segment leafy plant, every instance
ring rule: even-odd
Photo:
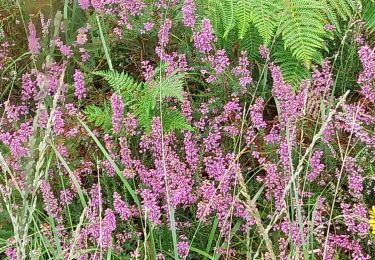
[[[140,124],[146,131],[150,131],[153,117],[158,116],[163,113],[165,118],[163,126],[165,131],[169,132],[176,129],[182,129],[193,130],[181,113],[177,110],[172,110],[163,102],[167,98],[175,98],[178,102],[183,102],[183,74],[177,71],[167,75],[162,74],[164,66],[160,66],[156,71],[159,71],[151,81],[146,83],[138,83],[130,76],[126,72],[110,71],[99,71],[92,73],[102,77],[106,80],[113,90],[122,96],[126,106],[129,110],[137,116]],[[90,105],[85,110],[86,115],[88,115],[88,120],[95,123],[95,126],[101,126],[104,130],[108,131],[111,123],[111,114],[108,102],[104,102],[102,106]]]

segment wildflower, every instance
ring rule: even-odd
[[[197,17],[196,12],[196,4],[194,0],[185,0],[182,8],[183,18],[184,18],[183,21],[184,25],[192,28],[192,29],[194,28]]]
[[[29,49],[32,54],[35,55],[39,54],[40,47],[39,38],[36,37],[36,30],[35,26],[32,21],[30,21],[28,26],[29,30],[28,43]]]
[[[124,109],[124,104],[121,96],[114,93],[113,93],[111,97],[111,102],[113,114],[112,115],[112,119],[113,131],[117,133],[120,132],[122,126]]]
[[[204,53],[210,52],[212,49],[212,44],[215,39],[213,28],[209,19],[205,18],[202,22],[202,28],[200,32],[195,32],[194,35],[194,45],[198,50],[199,52]]]
[[[90,6],[90,1],[88,0],[79,0],[78,3],[81,8],[85,10],[89,8]]]
[[[149,60],[145,60],[141,62],[141,65],[143,76],[145,80],[145,81],[149,81],[154,75],[155,74],[154,67],[151,65]]]
[[[169,40],[169,32],[172,26],[172,20],[168,19],[167,18],[161,27],[158,34],[159,41],[159,45],[162,47],[164,47],[168,44]]]
[[[86,97],[86,91],[84,79],[82,72],[80,70],[76,69],[74,75],[73,74],[75,90],[74,94],[79,100]]]

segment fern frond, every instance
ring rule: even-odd
[[[161,79],[156,78],[156,80],[150,83],[150,86],[155,100],[159,100],[161,97],[162,101],[165,97],[173,97],[177,99],[178,101],[182,102],[183,100],[183,79],[184,75],[176,71],[171,74],[161,78]]]
[[[260,35],[256,28],[252,25],[250,25],[249,29],[246,34],[245,36],[240,43],[240,45],[241,49],[246,50],[247,50],[249,56],[254,60],[260,60],[259,47],[262,43],[263,45],[263,39]]]
[[[236,4],[236,8],[235,12],[236,18],[236,22],[238,30],[238,37],[241,41],[243,39],[247,32],[250,28],[251,22],[251,8],[252,8],[250,0],[238,0]]]
[[[88,106],[84,109],[84,114],[86,115],[89,122],[94,124],[95,127],[100,127],[106,132],[110,132],[110,131],[112,127],[112,116],[111,118],[112,113],[110,104],[108,102],[104,102],[101,107],[95,106],[97,105],[92,104]]]
[[[357,9],[357,7],[355,3],[357,0],[322,0],[322,2],[324,6],[324,13],[328,19],[331,24],[335,25],[335,26],[340,33],[341,30],[339,20],[347,21],[351,19]]]
[[[306,0],[283,0],[284,4],[284,10],[281,17],[280,26],[279,30],[282,34],[285,45],[284,47],[290,50],[297,59],[304,62],[306,66],[310,66],[313,57],[319,49],[323,48],[323,37],[325,33],[324,28],[324,22],[321,13],[324,6],[321,2]]]
[[[111,71],[97,71],[92,73],[95,75],[100,76],[104,78],[113,89],[120,92],[125,90],[127,91],[132,90],[130,91],[138,90],[142,87],[142,83],[140,83],[136,82],[133,78],[126,73],[125,72]]]
[[[366,22],[366,26],[371,34],[375,32],[375,3],[373,2],[368,2],[364,5],[362,13],[362,19]]]
[[[177,129],[183,129],[187,130],[192,131],[194,130],[191,125],[187,122],[185,118],[180,111],[176,110],[167,109],[163,114],[163,128],[166,132],[170,132]]]
[[[229,33],[234,27],[236,23],[235,22],[235,0],[213,0],[215,12],[216,12],[217,17],[220,22],[223,29],[223,33],[222,37],[225,38],[227,37]]]
[[[254,25],[257,29],[259,33],[262,37],[265,45],[269,45],[273,36],[274,36],[274,31],[277,24],[276,23],[278,15],[280,8],[279,1],[269,0],[252,0],[251,3],[252,12],[251,13],[251,19]]]
[[[304,66],[302,62],[296,59],[289,50],[284,49],[282,42],[279,42],[275,47],[272,53],[272,57],[275,63],[280,66],[280,68],[283,74],[284,79],[295,87],[299,85],[301,81],[305,79],[310,78],[310,73],[308,69]]]

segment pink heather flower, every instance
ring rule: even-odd
[[[213,29],[211,23],[209,19],[206,18],[202,20],[202,22],[201,31],[195,32],[194,33],[194,44],[195,48],[197,48],[199,52],[203,53],[207,53],[211,51],[212,49],[212,44],[215,40],[215,37]]]
[[[247,53],[248,52],[244,51],[242,53],[241,51],[241,56],[239,59],[239,64],[232,70],[233,74],[240,77],[239,83],[241,87],[245,87],[250,84],[252,80],[251,75],[249,68],[249,62],[247,57]]]
[[[87,37],[87,33],[89,28],[87,27],[83,27],[78,29],[78,35],[77,33],[76,43],[79,45],[84,45],[87,41],[88,40]]]
[[[67,57],[68,58],[72,57],[73,56],[73,52],[71,48],[71,46],[67,45],[64,44],[60,38],[56,38],[54,41],[55,44],[59,49],[62,55]]]
[[[134,136],[138,127],[139,123],[137,118],[132,113],[128,113],[125,118],[124,121],[124,126],[127,134]]]
[[[90,0],[78,0],[78,3],[80,7],[81,8],[85,10],[89,8],[90,6]]]
[[[344,164],[344,168],[347,173],[348,171],[348,179],[349,193],[353,196],[357,198],[358,198],[362,197],[363,189],[363,181],[364,179],[362,175],[363,169],[356,165],[355,159],[351,157],[346,157]]]
[[[117,93],[113,93],[111,97],[112,113],[112,120],[113,130],[115,133],[119,133],[121,130],[123,121],[124,105],[123,100],[121,96],[116,94]]]
[[[5,251],[6,256],[10,259],[8,260],[16,260],[18,259],[17,254],[17,248],[13,247],[10,248]]]
[[[39,42],[39,38],[37,38],[35,25],[34,25],[32,21],[30,21],[28,25],[29,33],[28,40],[28,44],[30,52],[34,55],[40,54],[39,53],[41,47]]]
[[[323,94],[323,97],[327,97],[326,96],[330,90],[333,84],[332,74],[331,69],[331,64],[329,60],[324,60],[322,66],[321,70],[315,69],[313,75],[312,75],[314,80],[313,83],[315,88],[314,91],[318,94]]]
[[[110,248],[112,245],[112,233],[116,228],[116,219],[114,214],[112,210],[110,209],[106,209],[104,218],[103,218],[102,222],[100,235],[97,239],[98,244],[99,244],[104,248]]]
[[[189,123],[191,123],[193,119],[192,116],[193,111],[192,110],[191,104],[190,102],[188,93],[184,92],[183,95],[183,103],[181,105],[181,111],[184,116]]]
[[[130,216],[131,218],[132,213],[130,209],[124,201],[122,200],[120,195],[116,192],[113,193],[114,203],[114,209],[117,214],[119,214],[120,218],[125,221],[129,220]]]
[[[60,224],[61,224],[63,220],[62,217],[61,212],[61,208],[58,203],[56,198],[51,190],[51,188],[50,184],[46,181],[42,180],[40,184],[40,191],[42,192],[44,204],[44,207],[47,213],[52,217]]]
[[[145,81],[149,81],[153,77],[155,72],[154,70],[154,66],[151,65],[149,60],[145,60],[141,62],[141,65],[143,76],[145,80]]]
[[[74,94],[79,100],[86,97],[86,90],[85,86],[84,77],[81,71],[77,69],[76,68],[74,75],[73,74],[75,90]]]
[[[144,26],[143,29],[140,30],[141,34],[144,34],[149,31],[152,30],[155,24],[152,22],[146,22],[142,25]]]
[[[180,236],[180,240],[177,244],[178,253],[179,255],[182,259],[186,259],[189,253],[189,247],[190,249],[189,243],[186,237],[184,236]]]
[[[90,54],[83,48],[79,48],[79,52],[81,56],[81,59],[82,63],[86,63],[90,58]]]
[[[263,119],[264,102],[263,98],[260,97],[256,99],[255,104],[252,105],[250,111],[250,115],[252,122],[253,126],[259,130],[260,129],[262,129],[266,127],[266,124]]]
[[[311,171],[308,172],[306,177],[309,182],[313,182],[323,171],[325,167],[325,165],[321,163],[321,159],[323,155],[323,151],[318,150],[314,152],[310,160]]]
[[[193,172],[197,169],[199,160],[199,156],[198,151],[196,147],[196,143],[193,137],[191,132],[185,132],[184,135],[184,145],[186,157],[186,161],[187,161],[190,167]]]
[[[368,211],[365,205],[361,203],[359,203],[352,205],[345,203],[341,203],[340,207],[341,207],[344,220],[345,223],[347,227],[347,231],[349,232],[353,232],[357,234],[361,237],[365,237],[368,233],[370,229],[370,226],[367,220],[368,218]]]
[[[184,25],[185,25],[193,29],[194,29],[196,20],[197,18],[196,9],[197,11],[195,0],[185,0],[182,9],[183,17],[183,21]]]
[[[66,190],[61,190],[60,193],[60,201],[63,206],[66,206],[72,202],[75,197],[76,193],[69,189],[64,189]]]
[[[269,59],[269,55],[270,51],[269,50],[266,46],[262,44],[262,45],[259,46],[259,51],[260,55],[263,59],[267,60]]]
[[[229,59],[224,49],[218,49],[215,55],[212,55],[208,56],[208,60],[213,67],[217,76],[224,72],[224,69],[228,67],[230,64]]]
[[[147,218],[153,223],[157,225],[161,225],[161,210],[159,206],[158,205],[155,194],[153,194],[150,190],[146,189],[143,189],[140,194],[142,198],[142,210],[143,210],[146,217]]]
[[[22,100],[26,101],[27,100],[35,100],[37,96],[38,91],[37,89],[36,82],[32,80],[32,74],[26,73],[22,75]]]
[[[166,19],[162,25],[160,29],[158,34],[159,42],[159,46],[163,48],[166,47],[169,41],[169,32],[172,26],[172,20],[168,19]]]
[[[359,50],[358,52],[359,58],[362,64],[363,70],[359,75],[358,78],[357,82],[361,85],[361,93],[371,101],[375,101],[375,92],[372,88],[372,84],[374,80],[375,76],[375,53],[374,49],[373,49],[368,46],[362,46]]]
[[[305,94],[306,96],[309,81],[303,81],[300,88],[301,88],[300,92],[296,95],[292,90],[292,86],[284,81],[281,71],[280,67],[273,65],[275,64],[270,64],[269,66],[273,80],[272,93],[273,97],[276,98],[279,103],[280,109],[280,122],[285,125],[288,120],[293,120],[299,116],[304,106]]]
[[[63,117],[63,113],[61,108],[59,107],[58,106],[54,112],[53,117],[53,130],[54,130],[56,134],[62,134],[64,133],[64,129],[65,125],[62,115]]]

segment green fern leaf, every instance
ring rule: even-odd
[[[294,57],[301,61],[303,61],[307,67],[309,67],[312,59],[319,49],[323,49],[323,37],[325,33],[324,28],[324,21],[321,15],[321,12],[324,6],[321,2],[306,0],[283,0],[284,4],[284,10],[281,17],[279,30],[282,34],[285,46],[284,47],[290,50]]]
[[[275,51],[272,53],[272,57],[275,63],[279,65],[282,72],[285,80],[290,83],[295,87],[299,85],[301,81],[305,79],[310,78],[310,73],[308,69],[304,66],[302,62],[296,59],[289,50],[285,50],[281,41],[275,46]]]
[[[95,127],[100,127],[106,132],[110,132],[112,127],[112,113],[110,104],[108,102],[104,102],[101,107],[92,104],[92,105],[87,106],[84,110],[85,115],[86,115],[89,122],[94,124]]]
[[[260,60],[259,47],[262,43],[263,45],[263,39],[260,35],[256,28],[252,25],[250,25],[249,29],[246,34],[245,36],[240,43],[241,50],[242,49],[247,51],[249,56],[254,60]]]
[[[136,82],[133,78],[126,73],[125,72],[111,71],[97,71],[92,74],[103,77],[114,90],[121,92],[125,90],[128,91],[132,90],[130,91],[138,90],[142,87],[142,83],[140,83]]]
[[[269,45],[273,36],[274,36],[274,32],[278,15],[277,15],[280,9],[279,1],[269,0],[252,0],[251,6],[252,10],[251,15],[251,19],[254,25],[257,29],[262,37],[265,45]]]
[[[375,3],[373,2],[367,2],[364,6],[362,14],[362,19],[366,22],[366,26],[371,34],[375,32]]]
[[[242,40],[250,28],[251,22],[251,1],[249,0],[238,0],[237,3],[235,12],[238,31],[238,36],[240,40]]]
[[[213,0],[214,7],[216,14],[216,15],[222,26],[223,30],[223,38],[226,38],[231,30],[234,28],[235,24],[235,1],[233,0]]]
[[[180,111],[167,109],[163,114],[163,127],[164,131],[169,132],[170,132],[177,129],[183,129],[187,130],[192,131],[194,130],[191,125],[187,122],[185,118],[181,113]]]
[[[184,75],[176,71],[171,74],[164,77],[157,79],[156,77],[156,80],[150,83],[151,90],[153,94],[154,100],[162,100],[166,97],[173,97],[177,99],[178,101],[182,102],[183,100],[183,79]]]

